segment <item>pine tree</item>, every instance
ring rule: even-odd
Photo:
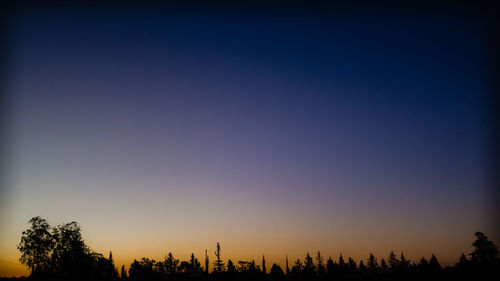
[[[396,257],[396,256],[392,250],[389,255],[388,261],[389,269],[394,272],[395,270],[396,272],[399,266],[399,261]]]
[[[386,263],[384,258],[381,259],[380,269],[382,273],[387,273],[388,269],[387,263]]]
[[[267,274],[266,265],[265,258],[263,254],[262,263],[262,272],[265,274]]]
[[[338,265],[339,266],[339,270],[341,274],[345,274],[347,271],[347,266],[345,262],[341,253],[340,253]]]
[[[292,267],[291,272],[293,275],[293,276],[297,277],[300,276],[303,272],[303,266],[301,261],[299,260],[301,259],[297,259]]]
[[[336,264],[334,262],[331,257],[329,257],[326,264],[326,274],[330,276],[333,276],[335,273],[336,268]]]
[[[422,270],[426,270],[427,269],[429,264],[427,260],[423,257],[422,257],[419,262],[419,265],[418,265]]]
[[[370,255],[367,261],[367,266],[369,271],[373,274],[378,272],[378,265],[377,260],[373,254],[371,252]]]
[[[271,280],[279,280],[283,279],[284,273],[280,266],[274,263],[273,264],[271,268],[270,273]]]
[[[114,263],[112,252],[110,251],[109,253],[108,264],[106,272],[106,276],[112,279],[114,279],[118,277],[118,273]]]
[[[323,257],[322,257],[320,252],[318,249],[317,258],[316,256],[317,268],[317,274],[321,276],[325,274],[325,267],[323,263]]]
[[[429,261],[429,270],[433,271],[434,272],[440,271],[442,269],[441,266],[438,261],[435,255],[433,253]]]
[[[225,266],[221,259],[221,250],[219,242],[217,242],[216,250],[215,252],[216,260],[214,263],[214,272],[222,272],[225,270]]]
[[[315,268],[313,260],[309,253],[307,253],[305,258],[304,265],[304,272],[307,274],[311,274],[315,272]]]
[[[409,269],[410,264],[410,260],[406,259],[403,253],[403,251],[401,254],[401,258],[399,264],[402,271],[405,271]]]
[[[355,261],[353,259],[349,257],[348,260],[348,271],[352,274],[357,272],[357,265]]]

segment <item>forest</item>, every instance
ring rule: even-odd
[[[390,250],[387,257],[379,259],[370,253],[365,260],[356,261],[349,257],[344,257],[340,254],[336,259],[326,258],[319,251],[313,255],[306,253],[303,260],[288,261],[287,256],[285,269],[276,264],[267,265],[264,255],[260,261],[251,260],[227,261],[222,260],[222,249],[220,243],[216,242],[216,250],[211,257],[206,250],[202,262],[193,253],[188,261],[177,260],[172,253],[168,253],[163,260],[156,260],[143,257],[132,262],[127,272],[123,264],[119,270],[114,263],[112,251],[107,257],[90,249],[83,240],[80,227],[76,221],[53,227],[42,217],[34,217],[29,222],[31,227],[23,232],[18,248],[21,253],[20,262],[30,269],[30,279],[71,280],[212,280],[378,280],[495,280],[500,276],[500,260],[498,247],[481,232],[476,232],[472,243],[473,251],[467,254],[462,253],[455,265],[442,267],[434,254],[427,258],[423,257],[416,262],[405,257],[404,253],[397,254]]]

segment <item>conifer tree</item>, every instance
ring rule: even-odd
[[[384,258],[381,259],[380,269],[382,273],[387,273],[388,269],[388,267],[387,263],[386,263]]]
[[[320,252],[318,249],[316,260],[317,264],[316,266],[318,275],[320,275],[320,276],[325,274],[325,267],[323,261],[323,257],[322,257]]]
[[[308,274],[311,274],[315,272],[315,268],[313,260],[309,253],[307,253],[305,258],[304,265],[304,272]]]
[[[427,268],[429,263],[428,262],[424,257],[422,257],[419,262],[419,267],[423,268],[421,269],[425,269]]]
[[[303,266],[301,261],[299,260],[301,259],[297,259],[292,267],[291,272],[293,275],[293,276],[297,277],[301,275],[303,271]]]
[[[371,252],[370,255],[367,261],[367,266],[370,273],[377,273],[378,271],[378,265],[377,260],[373,254]]]
[[[338,265],[339,266],[339,270],[341,274],[345,274],[347,271],[347,266],[345,262],[341,253],[340,253]]]
[[[396,257],[396,256],[392,250],[389,255],[388,261],[389,269],[394,272],[395,270],[396,272],[399,265],[399,261]]]
[[[442,269],[441,266],[438,261],[435,255],[433,253],[429,261],[429,270],[433,271],[434,272],[440,271]]]
[[[330,275],[328,276],[333,276],[334,274],[335,268],[335,264],[331,257],[329,257],[326,263],[326,274]]]
[[[222,272],[225,270],[225,266],[221,259],[221,250],[219,242],[217,242],[215,254],[216,258],[216,260],[214,263],[214,272]]]
[[[406,270],[409,269],[410,261],[410,260],[405,258],[403,251],[401,254],[401,258],[399,262],[400,266],[400,267],[402,270]]]
[[[383,273],[387,273],[387,272],[389,269],[387,265],[387,263],[386,263],[384,258],[382,258],[382,260],[380,262],[380,271]]]
[[[116,269],[113,258],[112,251],[110,251],[109,254],[108,263],[107,274],[109,278],[113,278],[113,279],[117,277],[118,275],[117,269]]]
[[[271,280],[279,280],[283,279],[284,273],[280,266],[274,263],[273,264],[271,268],[270,273]]]
[[[348,261],[348,269],[350,273],[353,273],[357,272],[357,265],[355,261],[351,258],[349,256]]]
[[[265,258],[263,254],[262,263],[262,272],[265,274],[267,274],[266,265]]]

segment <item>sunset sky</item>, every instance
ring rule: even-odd
[[[7,184],[0,191],[0,276],[28,275],[27,269],[17,261],[20,255],[16,246],[31,217],[41,216],[53,225],[74,221],[80,223],[87,246],[106,255],[112,250],[117,267],[143,257],[161,259],[169,252],[184,260],[193,252],[201,261],[207,248],[212,263],[216,242],[221,242],[223,259],[261,261],[263,253],[269,265],[303,258],[306,252],[365,260],[371,251],[380,259],[393,250],[415,260],[435,254],[444,266],[455,263],[462,252],[470,253],[474,232],[494,233],[487,209],[486,136],[489,129],[487,122],[486,33],[484,23],[474,16],[430,13],[300,10],[291,11],[224,9],[129,9],[112,12],[64,9],[27,9],[11,15],[7,82],[9,113],[6,143],[8,148]]]

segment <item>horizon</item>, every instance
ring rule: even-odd
[[[83,9],[70,4],[58,6],[21,6],[9,14],[6,78],[5,176],[0,195],[0,277],[28,275],[28,269],[19,263],[20,253],[16,247],[30,217],[41,216],[53,225],[74,221],[79,222],[87,246],[105,255],[112,251],[117,266],[145,257],[159,259],[171,252],[181,260],[214,252],[216,241],[221,243],[223,260],[265,259],[283,267],[286,254],[291,261],[319,251],[326,257],[338,258],[339,254],[360,261],[372,254],[385,259],[391,250],[415,260],[435,254],[442,266],[455,264],[462,253],[471,253],[474,232],[482,231],[498,244],[499,231],[493,213],[496,197],[492,180],[492,136],[496,134],[492,124],[490,58],[491,29],[481,9],[462,11],[463,6],[415,11],[405,7],[372,10],[348,5],[299,8],[188,7],[179,6],[127,8]]]
[[[370,254],[373,254],[378,261],[384,259],[387,263],[388,257],[390,252],[394,252],[397,258],[404,254],[409,263],[419,264],[420,258],[430,259],[431,255],[435,255],[443,268],[455,266],[458,262],[461,254],[468,256],[472,251],[472,243],[467,247],[470,252],[461,252],[459,256],[453,261],[441,261],[436,253],[432,253],[427,256],[416,256],[403,250],[399,252],[391,248],[385,255],[378,255],[374,252],[370,252],[364,256],[358,258],[348,255],[348,251],[344,252],[340,252],[335,255],[326,254],[320,250],[306,251],[302,256],[298,255],[290,255],[286,254],[281,258],[273,256],[266,258],[266,262],[270,268],[272,264],[276,264],[285,270],[285,261],[288,257],[288,263],[291,267],[297,259],[303,261],[306,254],[310,254],[314,258],[319,251],[325,260],[331,258],[337,263],[339,256],[343,256],[344,259],[352,258],[357,264],[361,261],[366,262]],[[165,259],[169,253],[172,253],[174,258],[179,259],[179,261],[188,261],[192,254],[201,262],[203,262],[206,250],[210,261],[209,272],[213,272],[213,265],[215,257],[214,250],[211,255],[209,251],[217,248],[214,245],[213,249],[207,248],[201,251],[197,250],[185,255],[178,256],[176,253],[169,250],[162,255],[156,256],[139,255],[129,260],[120,262],[121,259],[116,259],[116,254],[113,253],[115,264],[117,270],[123,267],[128,271],[132,262],[143,258],[147,258],[158,261]],[[225,264],[229,260],[236,264],[240,261],[254,261],[260,265],[260,261],[266,254],[251,257],[245,256],[230,257],[225,255],[226,249],[221,245],[221,259]],[[28,276],[29,271],[24,265],[16,264],[16,266],[20,266],[24,268],[18,268],[18,272],[14,271],[14,275],[10,276],[0,276],[1,277],[17,277]],[[97,250],[89,246],[89,249],[106,256],[114,251],[112,249],[107,252]],[[82,241],[85,241],[85,236]],[[86,232],[82,230],[83,234]],[[53,227],[56,225],[50,225]]]

